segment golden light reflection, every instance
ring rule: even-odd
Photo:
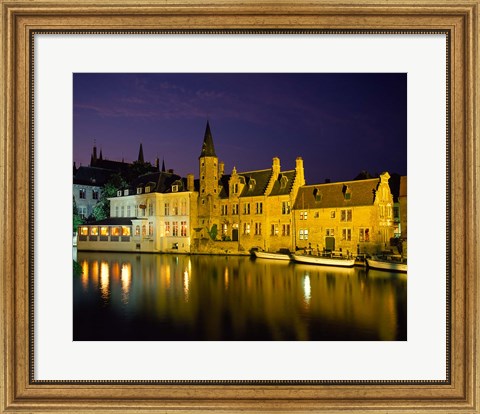
[[[308,306],[310,304],[311,296],[311,287],[310,278],[308,274],[306,274],[303,281],[304,298],[305,304]]]
[[[87,260],[83,260],[81,263],[82,272],[81,279],[84,290],[87,290],[88,286],[88,282],[89,270],[88,262]]]
[[[187,303],[189,299],[189,274],[187,268],[184,272],[183,284],[184,286],[184,298]]]
[[[127,300],[130,289],[132,274],[132,272],[131,263],[127,262],[129,263],[123,263],[121,269],[121,282],[122,290],[125,296],[124,299]]]
[[[227,290],[229,285],[229,274],[227,266],[225,269],[224,276],[225,289]]]
[[[102,261],[100,265],[100,285],[101,295],[103,299],[108,299],[109,293],[109,266],[108,262],[104,261]]]
[[[99,269],[99,262],[96,260],[94,260],[91,264],[91,273],[92,281],[96,287],[98,285]]]

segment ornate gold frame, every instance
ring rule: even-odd
[[[1,332],[0,353],[1,357],[0,412],[148,412],[266,411],[373,412],[443,412],[480,413],[478,354],[480,339],[478,332],[479,296],[477,279],[480,275],[479,216],[476,212],[480,175],[478,81],[478,21],[480,0],[469,0],[457,2],[431,1],[346,0],[339,5],[332,1],[304,0],[289,1],[275,0],[233,2],[227,0],[185,1],[127,0],[81,0],[73,2],[66,0],[0,0],[2,22],[1,123],[2,129],[0,171],[1,184],[0,199],[0,245],[1,293],[0,304]],[[222,383],[167,383],[161,384],[123,383],[40,383],[30,380],[30,287],[29,276],[33,260],[30,254],[31,153],[30,144],[31,89],[29,81],[31,73],[30,35],[36,31],[63,30],[106,30],[149,30],[296,29],[391,30],[446,31],[450,33],[450,167],[451,295],[449,304],[451,329],[449,382],[439,383],[290,384]]]

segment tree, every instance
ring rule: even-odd
[[[73,195],[73,232],[76,232],[79,225],[83,224],[83,220],[81,216],[79,215],[78,210],[76,203],[75,197]]]
[[[211,240],[215,241],[217,236],[218,231],[217,226],[216,224],[213,224],[210,230],[207,227],[206,229],[211,239]]]
[[[109,180],[102,189],[102,193],[99,200],[93,209],[93,215],[96,221],[101,220],[110,217],[110,201],[107,199],[116,196],[118,190],[119,190],[126,186],[126,183],[120,175],[113,175]]]

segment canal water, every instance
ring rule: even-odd
[[[347,269],[316,266],[245,257],[228,256],[78,252],[77,258],[83,273],[73,275],[73,339],[77,341],[112,340],[145,340],[268,341],[324,341],[328,340],[347,341],[407,340],[407,275],[355,268]]]

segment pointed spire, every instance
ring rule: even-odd
[[[165,172],[166,171],[164,158],[162,161],[162,170],[160,171]]]
[[[212,156],[216,157],[215,149],[214,148],[213,140],[210,128],[209,121],[207,121],[206,127],[203,144],[200,157],[208,156]]]
[[[138,162],[143,163],[144,163],[143,147],[141,142],[141,144],[140,145],[138,157]]]
[[[100,151],[99,160],[103,160],[102,148],[101,150],[100,148]]]

